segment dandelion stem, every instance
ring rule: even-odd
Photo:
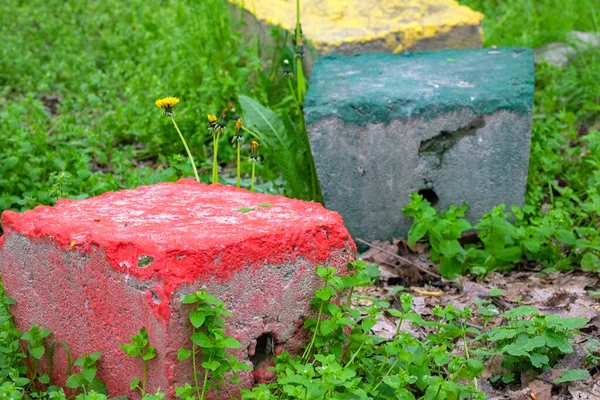
[[[237,187],[240,188],[241,186],[241,156],[240,158],[241,150],[241,145],[239,139],[237,142]]]
[[[213,135],[214,140],[213,141],[213,165],[212,178],[212,182],[213,184],[218,183],[218,166],[217,162],[218,150],[220,134],[218,133],[215,135]]]
[[[306,85],[304,76],[303,71],[302,58],[297,55],[296,58],[296,69],[298,92],[298,102],[303,103],[306,91]],[[295,31],[296,46],[300,46],[302,42],[302,37],[300,17],[300,0],[296,0],[296,33]]]
[[[250,190],[252,192],[254,192],[255,174],[255,167],[256,163],[254,161],[252,164],[251,185]]]
[[[173,117],[171,117],[171,120],[175,128],[178,133],[187,153],[190,163],[194,172],[195,178],[197,182],[200,182],[200,180],[195,164],[193,157],[185,140]]]

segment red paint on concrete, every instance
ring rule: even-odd
[[[143,326],[147,328],[151,342],[157,348],[158,358],[149,361],[150,392],[159,388],[174,399],[174,388],[192,380],[190,362],[177,361],[177,348],[190,345],[191,326],[187,318],[189,307],[180,303],[184,295],[206,285],[207,291],[219,297],[233,314],[226,322],[227,332],[242,342],[242,348],[231,353],[247,363],[252,342],[265,333],[271,333],[278,349],[296,351],[306,342],[307,334],[300,328],[303,319],[310,314],[310,298],[321,282],[314,272],[315,264],[342,267],[355,255],[355,247],[338,214],[326,210],[319,205],[217,185],[202,185],[190,180],[183,180],[175,184],[164,183],[77,201],[63,200],[55,207],[40,207],[22,214],[7,211],[1,216],[6,236],[0,237],[0,270],[7,293],[18,302],[11,307],[18,329],[25,331],[32,323],[52,329],[50,340],[66,340],[76,357],[86,352],[102,351],[98,372],[112,396],[127,395],[136,400],[140,395],[128,389],[129,380],[142,374],[140,360],[128,358],[119,347]],[[54,358],[53,383],[65,384],[66,358],[59,349]],[[242,386],[249,387],[255,380],[253,371],[242,374]],[[270,379],[268,368],[256,365],[258,379]],[[241,208],[256,208],[250,213],[237,212]],[[138,262],[154,258],[147,266]],[[272,207],[258,207],[266,202]]]
[[[154,292],[163,300],[158,306],[152,300],[152,294],[148,292],[149,300],[157,315],[167,320],[169,313],[167,303],[173,291],[181,284],[215,277],[223,282],[241,268],[248,265],[275,264],[293,261],[300,256],[314,263],[329,259],[332,249],[345,247],[351,240],[338,214],[327,210],[319,204],[289,199],[284,197],[252,193],[229,186],[200,184],[190,179],[184,179],[176,183],[163,183],[120,192],[110,192],[94,198],[82,200],[60,200],[55,207],[39,206],[22,214],[6,210],[2,215],[2,223],[6,234],[15,231],[30,238],[52,237],[63,249],[72,247],[85,252],[93,245],[103,249],[109,262],[116,270],[141,280],[159,279],[165,284]],[[153,261],[145,268],[138,267],[138,259],[145,256],[153,257]],[[250,213],[238,212],[243,208],[255,208]],[[263,202],[271,207],[260,207]]]

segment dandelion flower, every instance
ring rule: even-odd
[[[285,59],[284,62],[284,66],[282,71],[284,76],[289,78],[293,77],[293,72],[290,65],[289,60]]]
[[[237,142],[241,143],[244,141],[244,137],[242,131],[241,133],[242,126],[242,122],[241,118],[238,118],[235,125],[236,130],[236,134],[234,135],[232,139],[232,143],[236,143]]]
[[[160,108],[164,109],[165,111],[165,115],[168,116],[172,116],[174,115],[173,106],[177,104],[179,101],[179,99],[175,97],[167,97],[165,98],[156,100],[155,104]]]
[[[258,153],[258,149],[259,145],[257,141],[252,141],[251,144],[251,153],[248,161],[251,163],[255,163],[263,161],[261,157]]]

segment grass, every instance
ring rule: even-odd
[[[595,32],[600,30],[600,15],[596,0],[459,0],[460,3],[483,13],[485,18],[482,24],[485,35],[485,46],[499,45],[539,47],[546,43],[565,40],[567,33],[572,30]]]
[[[206,130],[206,114],[219,112],[230,102],[236,103],[238,94],[247,94],[281,112],[292,114],[296,112],[291,98],[269,71],[262,72],[259,58],[259,49],[243,41],[230,20],[224,0],[186,1],[133,0],[126,2],[111,0],[100,2],[26,1],[8,0],[0,4],[0,32],[4,39],[0,57],[0,150],[0,209],[23,209],[56,201],[56,182],[62,181],[60,193],[76,198],[96,195],[106,191],[174,179],[192,173],[177,155],[186,153],[169,123],[152,104],[158,98],[173,95],[182,99],[177,108],[177,121],[204,173],[210,168],[210,136]],[[486,14],[483,25],[487,44],[537,46],[550,41],[563,39],[570,29],[597,30],[598,18],[592,0],[553,0],[535,1],[466,0],[462,2]],[[537,70],[544,82],[537,94],[538,110],[550,115],[566,107],[580,115],[579,100],[592,101],[599,88],[593,74],[597,71],[597,57],[589,56],[565,72]],[[222,138],[220,160],[223,166],[235,158],[235,150]],[[277,167],[271,163],[259,174],[272,182],[278,177]],[[245,176],[251,171],[246,165]]]
[[[206,114],[219,112],[242,91],[265,101],[266,95],[261,81],[249,78],[260,67],[256,49],[243,45],[239,36],[231,33],[227,7],[222,0],[184,1],[135,0],[131,1],[72,2],[36,0],[30,1],[7,0],[0,4],[0,32],[5,38],[0,54],[0,166],[0,210],[28,208],[36,204],[53,202],[49,194],[53,182],[53,173],[64,171],[69,174],[64,187],[70,197],[85,197],[111,190],[164,180],[175,180],[178,172],[170,168],[167,155],[184,154],[184,150],[170,123],[153,104],[156,99],[172,95],[180,97],[182,102],[177,106],[177,120],[200,164],[207,159],[207,146],[211,139],[206,129]],[[233,156],[232,151],[223,153],[225,158]]]

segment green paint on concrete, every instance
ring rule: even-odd
[[[354,56],[331,55],[320,58],[314,65],[310,85],[305,104],[305,116],[309,124],[326,117],[336,116],[345,122],[362,126],[366,124],[387,123],[394,119],[419,118],[429,119],[448,112],[467,109],[478,115],[490,115],[502,109],[524,115],[531,112],[534,88],[533,53],[529,48],[501,48],[449,50],[393,55],[389,54],[366,54]]]

